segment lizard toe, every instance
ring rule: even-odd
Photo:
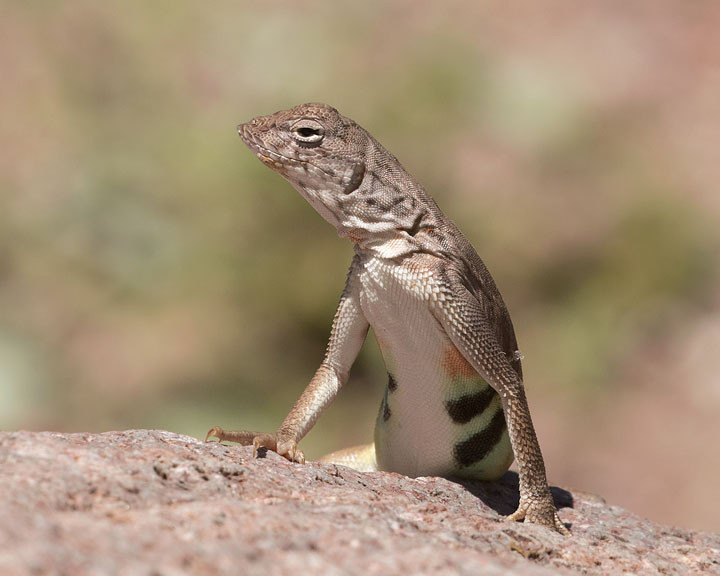
[[[305,462],[305,457],[303,451],[297,448],[297,444],[295,440],[290,439],[279,441],[276,449],[277,453],[283,456],[292,462],[304,464]]]
[[[215,437],[217,442],[220,442],[224,432],[222,428],[218,426],[213,426],[208,432],[205,439],[205,442],[210,442],[213,437]]]
[[[276,434],[272,433],[265,433],[261,434],[256,434],[252,440],[253,450],[253,456],[257,457],[259,448],[264,448],[268,450],[277,451],[277,447],[278,443]]]

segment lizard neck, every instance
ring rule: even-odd
[[[378,258],[395,260],[418,253],[423,253],[441,256],[446,253],[445,227],[439,222],[432,225],[425,225],[417,230],[410,231],[399,228],[392,229],[384,233],[371,233],[361,228],[356,228],[349,230],[338,230],[339,235],[352,241],[355,246],[356,253],[366,256],[373,256]]]
[[[369,136],[369,145],[365,157],[365,174],[359,186],[350,192],[337,198],[335,226],[339,235],[351,239],[358,251],[389,259],[399,258],[417,252],[435,252],[442,249],[440,239],[443,217],[436,203],[404,168],[395,157]]]

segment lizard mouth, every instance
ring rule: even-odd
[[[247,124],[239,124],[237,128],[239,135],[243,141],[260,160],[265,165],[276,170],[281,170],[289,165],[294,166],[301,166],[302,162],[283,155],[260,144],[255,136]]]
[[[336,180],[336,174],[329,172],[309,161],[295,158],[287,156],[269,148],[265,145],[258,142],[258,139],[248,124],[239,124],[237,128],[239,135],[243,141],[259,159],[265,165],[281,173],[287,173],[289,169],[301,169],[308,173],[322,174],[323,177],[331,180]]]

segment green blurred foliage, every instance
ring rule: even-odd
[[[453,3],[450,8],[401,2],[340,3],[158,2],[75,0],[70,2],[5,2],[0,9],[0,56],[4,83],[0,116],[0,427],[93,430],[130,427],[166,428],[201,436],[212,424],[270,430],[277,426],[320,362],[352,250],[284,181],[257,162],[234,134],[238,122],[306,101],[327,101],[365,126],[406,164],[474,243],[493,272],[511,308],[536,388],[564,397],[604,394],[639,349],[709,307],[717,284],[716,223],[697,200],[697,186],[672,167],[673,149],[656,147],[655,121],[664,112],[642,106],[622,89],[634,71],[597,84],[585,70],[605,57],[589,50],[580,66],[551,49],[555,41],[572,50],[572,39],[555,38],[540,22],[538,31],[492,10],[497,3]],[[385,372],[376,346],[370,341],[357,363],[350,383],[304,445],[311,456],[346,443],[369,441]],[[515,36],[502,31],[513,22],[521,29]]]

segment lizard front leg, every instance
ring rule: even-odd
[[[522,520],[547,526],[564,535],[571,534],[559,519],[548,485],[543,458],[531,418],[523,385],[519,375],[513,368],[509,359],[498,343],[496,333],[489,321],[483,303],[476,295],[469,291],[459,274],[453,271],[446,271],[444,284],[447,292],[441,294],[433,301],[433,312],[454,345],[473,367],[500,396],[512,447],[519,471],[520,502],[517,511],[509,516],[508,520]]]
[[[291,461],[304,463],[305,459],[303,452],[297,448],[297,444],[313,426],[326,406],[330,403],[344,382],[336,371],[324,361],[318,369],[303,393],[288,414],[279,429],[274,433],[265,433],[242,430],[225,431],[220,427],[216,426],[211,429],[206,437],[206,441],[215,436],[220,441],[228,441],[235,442],[245,445],[253,445],[255,456],[260,447],[274,451]]]
[[[274,433],[261,433],[243,430],[237,431],[226,431],[216,426],[209,431],[205,441],[215,436],[219,441],[231,441],[246,445],[254,445],[254,455],[260,447],[272,450],[291,461],[304,463],[304,453],[296,447],[299,442],[313,426],[323,411],[332,401],[349,376],[349,371],[362,346],[370,326],[361,311],[359,299],[359,286],[355,276],[357,261],[356,256],[350,269],[345,288],[335,315],[325,358],[308,385],[285,418],[279,429]]]

